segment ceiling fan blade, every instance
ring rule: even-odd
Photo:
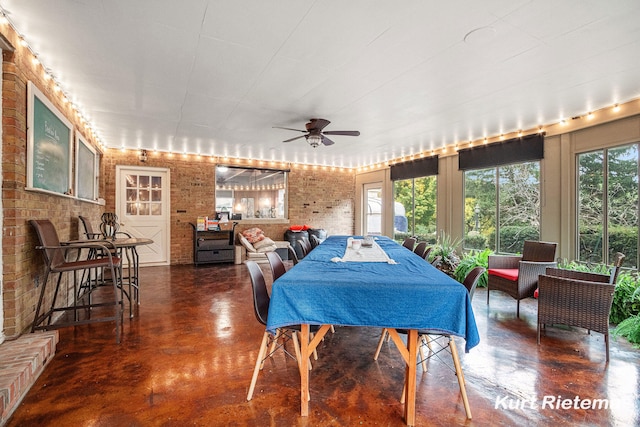
[[[308,131],[304,130],[290,128],[284,127],[274,126],[271,128],[274,128],[288,130],[300,132],[306,133]]]
[[[325,119],[321,119],[315,118],[310,120],[310,122],[305,125],[308,131],[310,132],[314,130],[316,131],[320,131],[326,127],[327,125],[331,123],[331,122]]]
[[[333,145],[334,143],[334,141],[330,140],[330,139],[323,135],[321,135],[322,141],[321,139],[322,144],[326,146]]]
[[[302,135],[300,136],[299,136],[285,140],[284,139],[283,143],[287,143],[304,137],[306,137],[309,135]]]
[[[361,132],[357,131],[326,131],[322,133],[326,135],[335,135],[354,136],[359,136]]]

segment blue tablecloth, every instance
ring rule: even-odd
[[[382,327],[425,330],[458,336],[466,340],[465,350],[468,351],[479,343],[479,337],[468,292],[463,285],[436,269],[423,259],[387,237],[379,237],[376,241],[397,264],[366,262],[331,262],[332,257],[343,257],[348,236],[331,236],[307,255],[304,259],[273,283],[267,328],[272,334],[276,328],[299,324]]]

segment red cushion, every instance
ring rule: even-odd
[[[489,269],[488,274],[504,278],[505,279],[513,281],[517,281],[518,279],[518,274],[519,270],[517,269]]]
[[[307,225],[291,225],[289,229],[292,231],[296,232],[305,231],[311,228]]]
[[[537,287],[536,290],[534,292],[534,298],[537,299],[539,295],[539,290]]]

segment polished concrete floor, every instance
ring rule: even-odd
[[[62,329],[56,355],[7,424],[11,426],[294,426],[404,426],[400,399],[404,370],[401,359],[392,342],[385,345],[377,362],[372,361],[380,329],[339,327],[319,346],[319,358],[310,374],[311,399],[309,417],[300,417],[299,377],[295,362],[280,352],[264,365],[252,402],[245,399],[264,328],[254,318],[249,277],[243,265],[143,267],[141,303],[133,319],[125,319],[122,344],[115,344],[113,323],[92,324]],[[631,426],[640,424],[640,353],[623,340],[612,340],[610,364],[605,363],[603,335],[564,328],[548,328],[540,346],[536,344],[536,300],[523,301],[520,319],[515,318],[515,299],[492,292],[490,307],[486,305],[486,290],[479,289],[473,303],[481,339],[480,345],[461,357],[473,419],[467,421],[456,379],[448,356],[430,359],[427,373],[418,368],[416,425],[502,425]],[[463,341],[458,338],[458,349],[464,349]]]

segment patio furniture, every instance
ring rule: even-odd
[[[533,241],[525,241],[522,256],[509,256],[493,255],[488,257],[488,275],[487,304],[489,304],[490,291],[495,290],[503,291],[517,300],[517,316],[519,319],[519,310],[520,300],[534,295],[538,281],[538,276],[545,273],[547,267],[556,267],[555,259],[556,243]]]
[[[287,271],[282,260],[275,250],[274,252],[268,252],[265,254],[268,260],[272,274],[272,280],[275,281]]]
[[[537,329],[537,343],[540,344],[540,333],[547,325],[560,324],[584,328],[590,331],[600,332],[604,335],[607,363],[609,359],[609,319],[618,273],[624,258],[624,254],[618,253],[612,271],[610,275],[553,268],[546,268],[546,274],[539,276],[538,314]]]
[[[402,246],[412,251],[414,250],[414,247],[416,244],[417,239],[413,237],[409,237],[403,240]]]
[[[486,271],[484,267],[478,266],[471,270],[466,276],[462,284],[466,287],[469,294],[470,300],[472,300],[478,283],[481,276]],[[418,331],[418,335],[420,340],[419,355],[420,353],[420,362],[422,365],[423,371],[427,371],[426,362],[427,358],[424,353],[424,345],[427,345],[431,351],[431,339],[428,335],[432,335],[427,331]],[[389,340],[388,332],[386,328],[383,328],[374,356],[374,360],[377,360],[385,339]],[[406,330],[399,329],[397,333],[406,334]]]
[[[320,343],[332,324],[346,326],[387,327],[406,364],[405,381],[407,391],[404,409],[405,420],[408,425],[415,425],[416,386],[416,364],[418,349],[418,330],[429,330],[435,333],[459,336],[465,339],[465,352],[478,345],[479,337],[468,292],[460,283],[434,268],[390,238],[378,235],[372,248],[362,249],[363,256],[350,257],[352,236],[330,236],[297,265],[273,283],[267,330],[274,332],[278,328],[301,324],[300,413],[303,417],[309,416],[309,373],[306,368],[311,351]],[[466,396],[462,371],[455,347],[455,340],[450,341],[466,415],[470,420],[471,412]],[[407,329],[409,338],[404,343],[395,328]],[[314,338],[310,339],[309,328],[319,324],[323,324]],[[377,254],[380,249],[386,257],[370,257],[363,254],[370,250]],[[349,362],[337,359],[337,363]]]
[[[247,397],[249,402],[252,398],[259,372],[263,369],[265,360],[273,355],[278,348],[282,348],[285,354],[295,358],[299,366],[301,355],[298,334],[300,330],[300,324],[287,327],[277,328],[274,336],[265,330],[254,369]],[[269,313],[270,298],[268,293],[264,276],[260,267],[255,261],[249,260],[245,262],[251,278],[254,307],[254,313],[259,323],[266,325]],[[289,340],[293,340],[295,356],[292,355],[285,350],[284,343]],[[280,339],[284,340],[282,344],[278,345]],[[316,361],[318,355],[314,353]],[[318,329],[316,326],[313,331]]]
[[[108,242],[90,241],[67,243],[61,243],[54,225],[48,220],[29,220],[36,232],[41,244],[36,248],[41,250],[45,264],[45,272],[31,330],[48,330],[68,326],[99,322],[115,321],[116,327],[116,342],[120,343],[123,312],[122,290],[121,279],[122,275],[120,258],[114,255],[114,248]],[[105,281],[104,272],[109,272],[109,278],[113,291],[113,298],[100,302],[93,303],[89,297],[94,288],[88,288],[84,294],[78,294],[77,285],[78,273],[83,273],[93,269],[97,269],[103,272],[101,281]],[[73,301],[66,302],[64,287],[61,291],[62,278],[64,273],[73,273],[70,280],[73,287]],[[107,315],[99,317],[91,316],[93,309],[106,306],[114,306],[114,312],[112,316]],[[81,259],[82,250],[93,250],[103,256]],[[51,273],[58,274],[54,291],[50,290],[48,278]],[[69,318],[63,318],[54,323],[55,315],[59,313],[69,313]],[[84,317],[79,316],[80,310],[86,313]],[[58,302],[58,294],[62,294],[61,298],[62,302]],[[75,253],[75,257],[70,256],[70,252]]]
[[[427,249],[427,242],[426,242],[422,241],[424,242],[419,242],[415,247],[413,251],[416,254],[424,259],[424,254]]]

